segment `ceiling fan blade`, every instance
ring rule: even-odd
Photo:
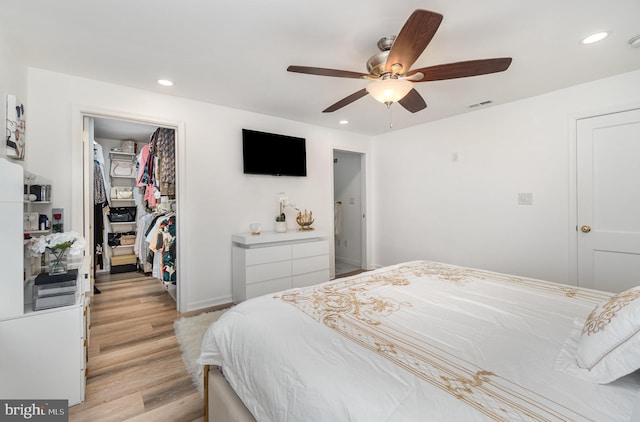
[[[323,113],[333,112],[367,95],[367,91],[364,87],[363,89],[352,94],[346,97],[325,109]]]
[[[407,95],[397,102],[401,105],[409,112],[414,113],[424,109],[428,106],[427,105],[423,98],[416,89],[412,89]]]
[[[425,10],[417,9],[411,15],[402,28],[395,40],[392,46],[387,59],[385,67],[385,72],[392,72],[394,65],[398,64],[402,66],[400,69],[396,69],[395,73],[406,73],[431,41],[437,30],[443,18],[441,14]]]
[[[489,59],[465,61],[446,64],[433,66],[412,70],[407,76],[409,77],[414,74],[419,72],[423,74],[423,79],[413,81],[418,82],[433,81],[460,78],[487,74],[501,72],[507,69],[512,62],[512,58],[496,58]]]
[[[291,72],[307,74],[325,76],[335,77],[350,78],[362,78],[370,75],[363,73],[331,69],[314,67],[300,66],[291,65],[287,69],[287,71]]]

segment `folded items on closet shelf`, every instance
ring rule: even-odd
[[[113,187],[111,188],[110,197],[112,199],[133,199],[133,188],[131,187]]]
[[[136,234],[135,230],[130,232],[122,232],[108,233],[108,242],[109,246],[113,247],[122,246],[132,246],[135,242],[136,238]]]

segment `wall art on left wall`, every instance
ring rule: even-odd
[[[6,139],[6,156],[13,159],[24,160],[25,156],[25,146],[26,142],[25,133],[25,108],[22,102],[19,101],[15,95],[7,94]]]

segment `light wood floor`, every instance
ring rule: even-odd
[[[204,421],[203,399],[193,384],[183,362],[173,327],[174,319],[212,310],[208,309],[188,314],[179,314],[176,310],[176,304],[157,279],[136,273],[97,276],[96,285],[103,293],[94,295],[91,310],[90,340],[85,402],[69,408],[70,421],[126,421],[181,422]]]

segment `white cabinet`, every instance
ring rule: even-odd
[[[0,319],[23,314],[23,295],[23,247],[24,243],[23,236],[23,185],[24,179],[22,167],[1,157],[0,159],[0,221],[2,225],[2,237],[0,241],[0,268],[2,268],[2,275],[0,279]],[[0,345],[4,344],[4,340],[0,335]],[[7,364],[0,361],[0,365]]]
[[[232,258],[233,262],[233,302],[238,303],[247,299],[296,287],[305,287],[329,280],[329,247],[328,242],[321,232],[290,232],[286,233],[264,232],[257,236],[249,234],[238,234],[233,236]]]
[[[84,401],[86,357],[89,333],[88,326],[90,300],[93,287],[90,278],[90,256],[80,257],[70,264],[79,269],[75,293],[75,304],[33,312],[32,302],[33,278],[24,279],[23,196],[24,180],[22,167],[0,157],[0,220],[3,226],[0,244],[0,265],[2,269],[0,303],[0,399],[67,399],[70,406]]]
[[[70,406],[84,401],[86,370],[86,358],[89,336],[89,313],[91,288],[90,275],[90,257],[84,257],[80,264],[76,286],[76,302],[72,305],[32,312],[31,296],[33,287],[30,281],[24,287],[24,313],[7,319],[0,320],[0,394],[3,399],[67,399]]]

